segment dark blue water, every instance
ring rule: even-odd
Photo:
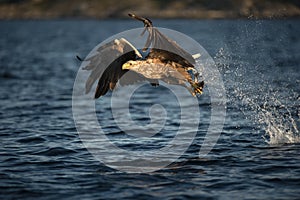
[[[75,58],[77,54],[85,56],[100,42],[112,35],[130,28],[137,28],[140,24],[134,21],[82,21],[0,21],[0,143],[0,199],[7,199],[128,199],[262,199],[299,199],[300,177],[299,113],[300,105],[299,87],[300,79],[299,69],[300,63],[300,20],[260,21],[236,21],[156,20],[156,25],[183,32],[198,41],[215,60],[224,81],[228,100],[227,105],[227,114],[223,131],[217,143],[206,158],[198,158],[201,139],[207,130],[208,125],[205,116],[209,117],[210,103],[209,96],[206,92],[198,99],[203,121],[199,126],[197,136],[188,150],[175,162],[169,166],[156,172],[139,174],[129,174],[112,169],[99,162],[84,146],[76,130],[72,113],[72,93],[74,81],[80,64]],[[104,127],[106,134],[112,139],[122,139],[124,135],[113,121],[107,109],[108,96],[99,101],[98,119]],[[144,98],[150,100],[160,95],[162,100],[168,97],[168,91],[162,87],[156,88],[144,87]],[[178,123],[168,123],[168,128],[158,136],[164,141],[168,140],[178,128]],[[132,114],[144,114],[143,107],[148,106],[147,102],[139,101],[130,110]],[[127,139],[122,148],[143,150],[143,145],[132,145]],[[149,119],[145,113],[145,118],[137,123],[148,123]]]

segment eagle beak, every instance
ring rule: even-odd
[[[124,63],[122,66],[122,70],[129,70],[130,68],[130,64],[128,63]]]

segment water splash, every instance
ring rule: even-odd
[[[259,114],[259,118],[258,120],[260,124],[265,124],[267,130],[265,130],[269,137],[269,139],[265,138],[266,142],[273,145],[280,144],[285,144],[298,143],[300,142],[299,131],[296,122],[290,109],[284,104],[279,100],[271,96],[270,101],[276,104],[272,106],[268,106],[268,101],[265,102],[260,110]]]
[[[224,76],[225,83],[227,87],[227,93],[229,102],[240,109],[249,120],[255,124],[259,129],[264,130],[265,134],[263,137],[266,142],[271,145],[286,144],[300,143],[299,125],[300,107],[300,98],[298,93],[284,80],[289,79],[285,75],[281,74],[281,80],[272,76],[280,72],[262,72],[260,66],[253,66],[249,63],[238,61],[238,59],[234,59],[229,51],[225,48],[221,48],[214,58],[220,70]]]

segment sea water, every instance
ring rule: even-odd
[[[300,31],[299,20],[153,20],[155,25],[179,31],[193,38],[202,45],[214,60],[222,77],[226,91],[227,105],[225,124],[217,143],[206,157],[199,157],[199,150],[209,126],[211,112],[209,91],[205,87],[203,95],[198,98],[201,122],[196,136],[189,148],[179,159],[166,168],[151,173],[129,174],[107,167],[104,163],[98,161],[84,146],[77,132],[72,115],[72,93],[74,81],[81,63],[75,59],[76,55],[85,56],[99,43],[112,35],[128,29],[140,27],[140,23],[130,20],[106,20],[102,21],[86,20],[75,21],[69,20],[51,21],[0,21],[0,44],[0,125],[0,199],[113,199],[117,198],[138,199],[189,199],[215,199],[247,198],[264,199],[299,199],[300,174],[299,117],[299,100]],[[130,109],[134,121],[141,125],[147,125],[150,121],[148,109],[154,104],[160,103],[167,111],[166,127],[151,139],[139,140],[126,136],[113,120],[110,109],[110,94],[96,101],[98,121],[106,135],[120,147],[129,151],[145,151],[150,148],[160,148],[166,144],[175,136],[179,126],[180,110],[171,92],[163,86],[155,88],[145,85],[134,94]],[[116,152],[107,150],[114,158],[118,160]]]

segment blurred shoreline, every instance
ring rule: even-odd
[[[221,0],[223,1],[215,0],[188,0],[184,1],[158,0],[129,0],[125,1],[109,0],[101,0],[103,1],[92,0],[87,1],[73,0],[0,0],[0,19],[49,19],[112,19],[116,18],[118,19],[127,18],[127,13],[132,12],[138,15],[154,18],[174,19],[178,18],[189,19],[235,19],[239,18],[262,19],[300,18],[300,1],[294,0]]]

